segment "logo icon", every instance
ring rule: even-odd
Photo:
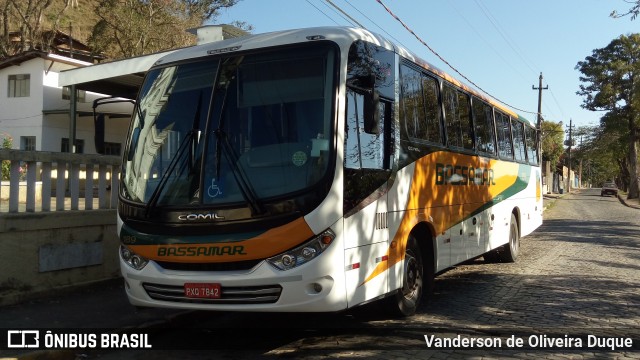
[[[8,348],[39,348],[39,330],[9,330],[7,340]]]

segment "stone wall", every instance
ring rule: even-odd
[[[119,243],[116,233],[116,209],[101,209],[89,211],[68,211],[21,213],[5,213],[0,215],[0,305],[7,305],[25,301],[31,298],[61,290],[71,286],[119,277],[118,249]]]

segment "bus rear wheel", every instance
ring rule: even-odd
[[[509,228],[509,242],[506,244],[483,255],[485,262],[490,263],[496,263],[500,262],[505,263],[511,263],[516,261],[519,253],[520,241],[519,230],[516,216],[512,213]]]
[[[500,253],[500,260],[503,262],[516,262],[519,253],[520,241],[519,230],[517,220],[514,214],[512,214],[511,217],[509,239],[509,243],[505,245],[503,249]]]
[[[412,233],[408,238],[405,251],[405,255],[402,280],[403,279],[402,286],[394,296],[388,298],[389,305],[389,309],[396,315],[404,317],[414,315],[422,299],[423,294],[424,270],[424,266],[421,252],[417,241]]]
[[[509,242],[502,246],[483,255],[484,259],[487,263],[496,263],[500,262],[505,263],[511,263],[516,261],[519,253],[520,241],[519,230],[517,220],[514,214],[512,213],[509,228]]]

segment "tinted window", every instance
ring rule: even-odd
[[[438,100],[438,84],[436,80],[406,66],[401,66],[401,116],[404,121],[407,133],[411,140],[425,141],[437,143],[442,143],[440,127],[440,112]]]
[[[536,131],[535,129],[529,126],[525,126],[526,145],[527,151],[527,155],[529,163],[534,164],[538,164],[539,162],[538,157],[538,153]]]
[[[471,125],[469,97],[465,94],[456,90],[449,86],[445,86],[443,92],[443,99],[445,110],[446,129],[447,133],[448,145],[452,147],[456,147],[468,149],[473,149],[473,135]]]
[[[473,98],[474,122],[475,120],[476,137],[477,151],[485,153],[492,154],[496,154],[493,118],[493,111],[492,107],[476,98]]]
[[[498,143],[498,149],[500,157],[508,159],[513,159],[513,153],[511,135],[511,128],[508,116],[499,112],[496,112],[496,127]]]
[[[515,159],[518,161],[526,161],[525,145],[524,136],[523,124],[516,120],[512,119],[511,122],[512,126],[512,130],[514,150]]]

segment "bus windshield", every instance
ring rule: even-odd
[[[260,213],[264,201],[283,197],[312,187],[327,175],[333,122],[331,114],[334,83],[335,50],[330,45],[290,48],[253,54],[211,58],[154,69],[149,72],[141,89],[124,157],[121,190],[124,199],[153,206],[227,205],[236,203],[249,204],[254,213]]]

